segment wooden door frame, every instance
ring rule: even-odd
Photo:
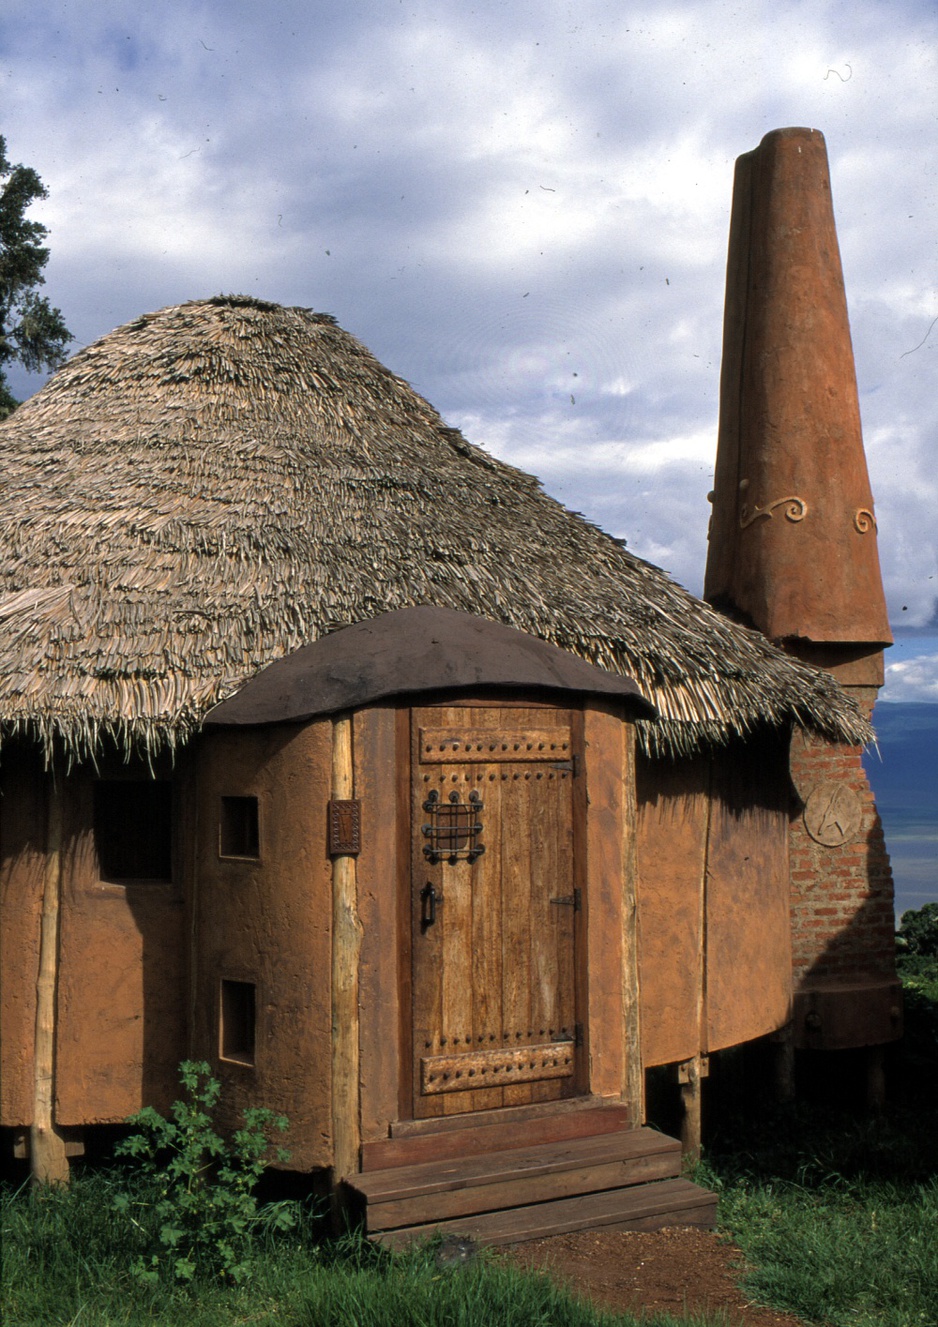
[[[587,780],[584,705],[584,698],[578,697],[577,704],[568,706],[571,713],[571,744],[578,761],[572,789],[573,801],[573,841],[574,887],[579,891],[580,915],[574,929],[574,1002],[576,1026],[580,1029],[581,1044],[577,1049],[575,1080],[575,1097],[586,1097],[590,1091],[590,1035],[587,1015],[588,1005],[590,891],[588,887]]]
[[[398,980],[399,1000],[399,1023],[398,1034],[400,1039],[398,1097],[398,1119],[414,1119],[412,1086],[414,1069],[413,1000],[412,875],[412,775],[413,769],[411,735],[413,710],[417,702],[415,698],[399,708],[396,716],[398,769],[397,796],[397,831],[398,853],[397,870],[398,892],[398,950],[400,957]]]
[[[369,1140],[393,1133],[395,1121],[420,1130],[425,1123],[413,1121],[411,866],[412,773],[410,737],[412,708],[454,703],[467,707],[508,707],[514,705],[570,710],[584,754],[584,773],[573,782],[577,801],[574,850],[583,907],[578,923],[575,996],[578,1020],[583,1025],[582,1080],[577,1089],[584,1096],[629,1103],[638,1124],[643,1110],[638,975],[635,849],[634,727],[618,702],[561,692],[545,697],[505,690],[467,695],[445,691],[402,700],[380,708],[393,710],[395,765],[387,786],[396,803],[396,820],[387,841],[393,836],[395,847],[386,858],[372,864],[363,878],[363,888],[385,892],[394,918],[393,953],[376,961],[397,987],[389,1007],[370,1004],[367,1014],[396,1044],[397,1080],[381,1098],[380,1111],[366,1134]],[[380,942],[366,931],[365,946],[370,952]],[[370,1062],[363,1065],[364,1081],[371,1081]]]

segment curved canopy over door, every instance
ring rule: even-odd
[[[389,612],[338,630],[270,665],[209,713],[204,726],[257,725],[304,720],[359,707],[380,699],[438,691],[473,690],[488,687],[531,691],[555,690],[613,697],[625,703],[629,718],[651,718],[656,712],[631,678],[606,671],[563,649],[518,630],[468,613],[426,605]]]

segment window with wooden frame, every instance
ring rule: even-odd
[[[112,883],[172,883],[172,784],[169,780],[101,779],[94,784],[94,837],[100,880]]]
[[[220,797],[219,828],[219,857],[226,858],[257,860],[260,856],[260,835],[258,797],[254,796],[226,796]]]

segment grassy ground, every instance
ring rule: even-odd
[[[833,1114],[823,1117],[814,1112],[785,1112],[764,1120],[764,1133],[740,1153],[713,1157],[702,1170],[701,1180],[720,1191],[720,1222],[742,1248],[751,1269],[744,1282],[753,1299],[832,1327],[934,1327],[938,1322],[938,1165],[933,1124],[927,1135],[908,1127],[925,1123],[919,1112],[865,1124]]]
[[[906,967],[908,1038],[902,1057],[892,1067],[896,1095],[883,1117],[861,1119],[817,1104],[776,1111],[756,1111],[724,1126],[698,1176],[720,1192],[720,1222],[743,1249],[749,1268],[746,1284],[753,1298],[828,1327],[935,1327],[938,1322],[938,1026],[938,961],[915,961]],[[323,1243],[320,1224],[307,1210],[294,1231],[259,1230],[253,1246],[250,1276],[238,1287],[205,1277],[179,1288],[165,1276],[150,1285],[129,1271],[153,1237],[143,1218],[115,1210],[114,1198],[123,1181],[117,1171],[88,1170],[67,1190],[2,1192],[4,1327],[139,1327],[156,1324],[219,1327],[250,1323],[254,1327],[520,1327],[609,1327],[614,1321],[634,1327],[634,1319],[612,1319],[573,1301],[547,1281],[481,1258],[464,1266],[441,1267],[433,1250],[394,1258],[357,1239]],[[671,1318],[648,1318],[641,1327],[681,1327]]]
[[[594,1327],[639,1327],[634,1319],[614,1319],[575,1302],[543,1277],[527,1276],[482,1257],[466,1265],[440,1266],[432,1247],[415,1255],[391,1257],[358,1238],[322,1243],[316,1221],[307,1219],[300,1230],[259,1242],[251,1276],[242,1286],[226,1286],[205,1278],[187,1287],[142,1283],[127,1272],[143,1240],[113,1209],[115,1177],[99,1172],[77,1179],[69,1191],[7,1194],[3,1198],[4,1282],[4,1327],[155,1327],[232,1327],[236,1323],[258,1327],[380,1327]],[[670,1317],[644,1319],[641,1327],[683,1327]]]
[[[890,1064],[891,1101],[883,1115],[859,1117],[821,1104],[758,1112],[724,1125],[698,1178],[720,1192],[720,1222],[741,1247],[751,1268],[745,1283],[754,1299],[833,1327],[936,1327],[938,1318],[938,958],[907,957],[899,960],[906,996],[906,1039]]]

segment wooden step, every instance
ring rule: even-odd
[[[631,1128],[631,1111],[623,1105],[605,1105],[598,1101],[588,1101],[574,1110],[516,1108],[512,1110],[484,1113],[495,1118],[447,1117],[440,1121],[406,1122],[407,1130],[395,1124],[395,1135],[389,1139],[363,1144],[361,1151],[362,1172],[489,1154],[498,1151],[525,1148],[538,1144],[560,1142],[574,1138],[613,1133]]]
[[[439,1233],[463,1235],[485,1245],[511,1244],[584,1229],[629,1230],[655,1230],[670,1226],[712,1227],[716,1220],[716,1196],[685,1179],[672,1178],[650,1183],[479,1214],[383,1231],[371,1237],[388,1248],[403,1248],[413,1242]]]
[[[621,1108],[621,1103],[613,1099],[590,1095],[585,1095],[560,1100],[497,1108],[474,1112],[415,1119],[393,1121],[389,1127],[390,1137],[399,1138],[430,1132],[446,1132],[471,1127],[481,1127],[530,1120],[559,1115],[613,1107]]]
[[[364,1173],[346,1180],[368,1232],[446,1220],[472,1214],[645,1183],[680,1174],[681,1155],[678,1141],[649,1129],[634,1129],[526,1147]]]

